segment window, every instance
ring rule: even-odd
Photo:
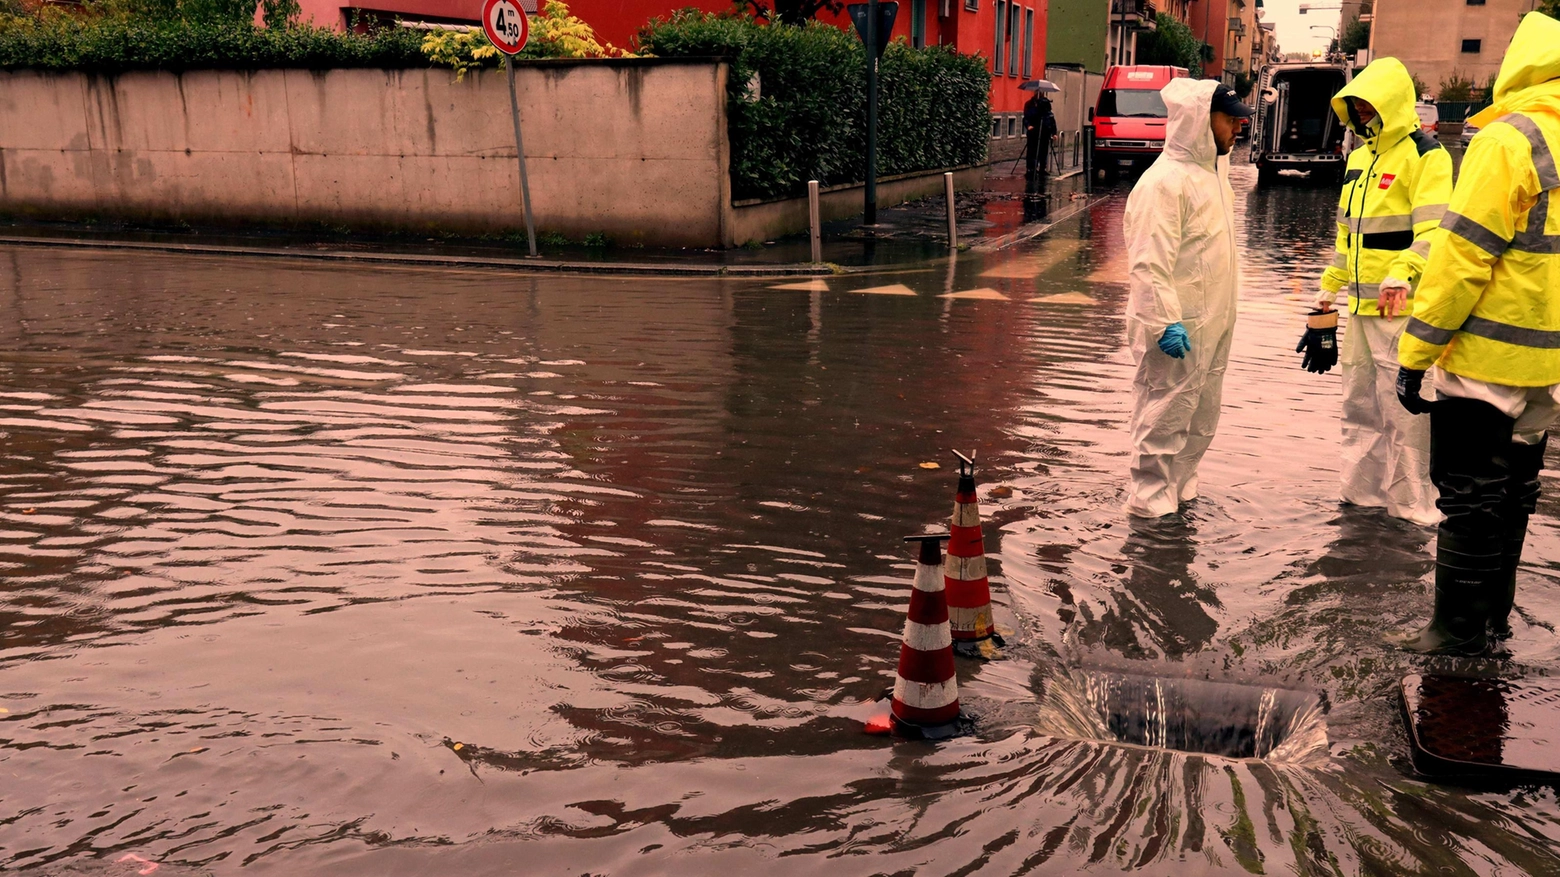
[[[1007,136],[1012,137],[1016,135],[1018,118],[1017,116],[1009,116],[1008,121]]]
[[[1466,0],[1468,6],[1482,6],[1486,4],[1486,0]]]
[[[974,12],[979,10],[979,0],[966,0],[965,5],[965,9]]]
[[[1010,4],[1010,9],[1008,33],[1008,75],[1016,77],[1019,72],[1019,50],[1022,8],[1015,4]]]
[[[910,26],[910,37],[912,48],[924,48],[926,44],[926,4],[930,0],[909,0],[911,17]]]
[[[1481,52],[1481,45],[1482,41],[1478,39],[1467,39],[1462,40],[1461,51],[1464,53],[1477,54]]]
[[[1168,114],[1166,106],[1159,91],[1143,89],[1108,89],[1100,93],[1096,112],[1098,116],[1117,117],[1166,118]]]
[[[1004,27],[1006,19],[1006,3],[1002,0],[996,0],[995,5],[993,71],[1000,76],[1004,71],[1003,67],[1004,57]]]
[[[1002,121],[1000,117],[994,115],[992,119],[992,126],[991,137],[995,139],[1000,137],[1002,132],[1001,127]]]
[[[1022,75],[1026,80],[1032,76],[1032,66],[1034,18],[1034,9],[1026,9],[1024,17],[1023,46],[1023,58]]]

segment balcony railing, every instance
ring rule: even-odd
[[[1111,9],[1112,19],[1115,23],[1128,24],[1151,21],[1155,18],[1156,10],[1152,0],[1112,0]]]
[[[1238,37],[1243,37],[1246,33],[1246,26],[1243,19],[1236,17],[1231,17],[1228,21],[1228,30]]]

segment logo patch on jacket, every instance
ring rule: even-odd
[[[1389,189],[1395,180],[1395,174],[1383,174],[1380,180],[1379,189],[1384,190]]]

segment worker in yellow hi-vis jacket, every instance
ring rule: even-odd
[[[1332,311],[1338,291],[1347,291],[1349,321],[1343,338],[1342,363],[1343,388],[1341,466],[1341,495],[1344,502],[1367,507],[1384,507],[1390,515],[1429,527],[1440,521],[1429,473],[1430,424],[1405,412],[1395,399],[1398,342],[1407,320],[1396,319],[1419,282],[1452,191],[1452,159],[1435,138],[1422,132],[1415,109],[1416,89],[1408,70],[1395,57],[1375,60],[1331,100],[1338,119],[1363,141],[1350,156],[1337,211],[1338,228],[1334,263],[1323,273],[1317,310]],[[1322,356],[1308,356],[1306,368],[1322,373],[1330,363]],[[1307,332],[1306,343],[1315,343],[1317,332]]]
[[[1468,120],[1481,128],[1466,153],[1457,185],[1441,225],[1444,235],[1434,243],[1399,350],[1398,396],[1407,410],[1429,411],[1432,436],[1431,473],[1445,518],[1439,528],[1434,609],[1428,626],[1397,644],[1420,653],[1475,654],[1486,650],[1489,640],[1509,637],[1516,576],[1530,513],[1535,511],[1548,428],[1560,417],[1560,206],[1555,197],[1560,185],[1556,159],[1560,144],[1560,21],[1532,12],[1520,24],[1497,77],[1493,106]],[[1424,374],[1434,365],[1435,403],[1420,397]]]

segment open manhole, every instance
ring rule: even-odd
[[[1045,679],[1038,729],[1047,734],[1242,759],[1254,758],[1289,763],[1324,761],[1328,746],[1323,706],[1315,694],[1293,689],[1081,669],[1065,669],[1053,673]]]
[[[1426,775],[1500,781],[1553,781],[1560,773],[1560,682],[1553,680],[1512,680],[1412,675],[1402,679],[1401,696],[1415,768]]]

